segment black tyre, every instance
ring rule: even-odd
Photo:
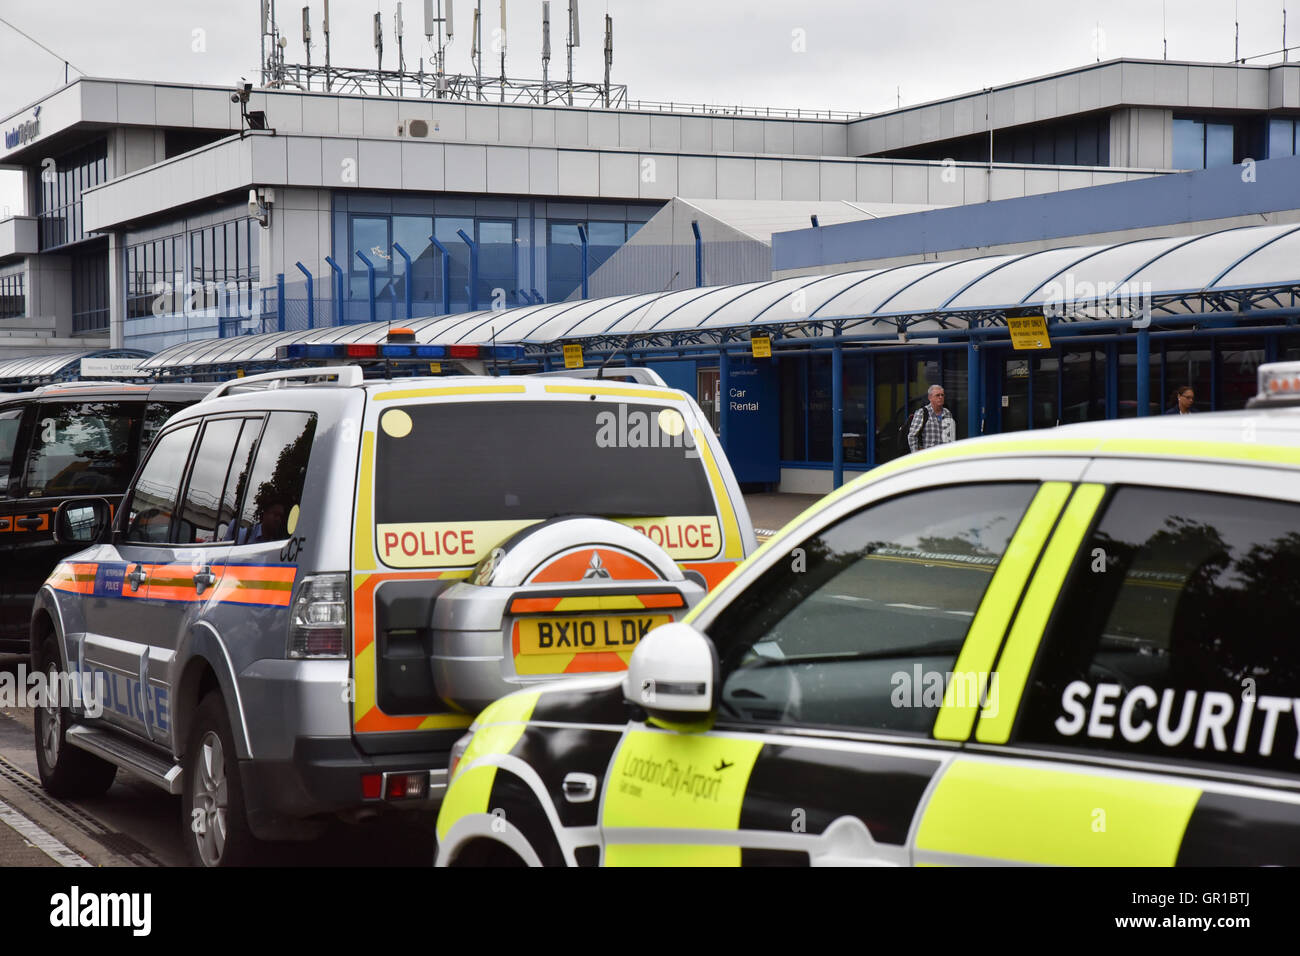
[[[37,709],[35,717],[35,746],[39,775],[43,788],[52,795],[61,798],[101,796],[111,787],[118,769],[115,765],[66,743],[66,733],[72,722],[71,711],[51,694],[43,706]],[[50,688],[61,687],[58,678],[60,660],[54,638],[49,636],[41,645],[37,666],[44,668]]]
[[[207,867],[243,866],[256,863],[264,847],[252,834],[247,821],[236,752],[223,699],[213,691],[203,698],[196,711],[185,751],[182,832],[193,865]]]

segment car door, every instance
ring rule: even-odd
[[[1295,865],[1300,863],[1300,664],[1293,623],[1300,615],[1300,496],[1292,473],[1214,465],[1099,462],[1088,474],[1096,516],[1080,514],[1072,527],[1065,520],[1048,548],[1003,652],[1026,663],[1023,703],[991,719],[982,715],[962,756],[946,766],[929,799],[917,838],[917,859],[926,862],[1004,862],[1075,865]],[[1172,467],[1178,471],[1177,488],[1167,482]]]
[[[137,458],[136,450],[144,404],[138,400],[98,399],[52,399],[32,402],[26,453],[13,500],[8,545],[13,572],[7,587],[11,588],[11,601],[25,634],[35,593],[61,560],[81,549],[81,545],[55,543],[52,534],[53,511],[67,498],[96,495],[115,501],[129,483]]]
[[[107,696],[103,708],[104,720],[148,738],[164,738],[167,728],[167,700],[158,698],[151,675],[154,654],[167,655],[178,614],[173,568],[176,555],[171,536],[184,478],[200,425],[195,421],[163,433],[155,442],[126,500],[112,543],[100,548],[93,595],[84,602],[86,631],[83,646],[75,651],[88,670],[102,673]]]
[[[908,864],[915,825],[932,783],[960,750],[950,727],[973,721],[981,703],[998,694],[991,676],[991,651],[1002,638],[1036,559],[1069,498],[1082,463],[1037,462],[1019,472],[1053,480],[1014,480],[1005,464],[975,463],[933,469],[922,488],[914,476],[885,481],[824,510],[807,531],[788,535],[761,567],[753,567],[696,622],[713,639],[719,658],[717,723],[708,733],[680,733],[631,722],[611,763],[602,792],[601,830],[605,864]]]
[[[17,477],[22,472],[22,458],[20,440],[26,403],[18,402],[0,406],[0,643],[22,641],[26,636],[25,620],[17,604],[13,582],[17,579],[18,571],[16,554],[13,546],[15,522],[22,503],[14,498],[17,487]]]

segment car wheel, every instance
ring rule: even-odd
[[[60,798],[99,796],[105,793],[113,783],[117,770],[116,765],[66,743],[66,733],[72,722],[70,709],[61,705],[52,689],[64,686],[59,680],[59,654],[53,638],[47,638],[40,648],[40,660],[47,676],[47,698],[35,713],[35,746],[39,776],[44,789],[52,795]]]
[[[237,757],[223,699],[216,693],[209,693],[201,702],[195,713],[184,759],[184,789],[182,829],[192,862],[197,866],[216,867],[249,865],[256,862],[261,845],[252,834],[246,818]]]

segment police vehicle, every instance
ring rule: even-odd
[[[104,792],[120,766],[183,798],[183,826],[194,861],[207,865],[248,862],[263,839],[313,836],[330,817],[362,818],[389,807],[430,810],[444,791],[450,748],[482,706],[513,689],[574,674],[621,671],[650,628],[679,619],[756,546],[740,488],[695,401],[645,370],[617,371],[632,382],[548,376],[364,379],[361,367],[270,372],[226,383],[167,423],[112,521],[107,500],[80,497],[58,507],[54,535],[91,546],[67,558],[40,588],[31,617],[31,649],[41,668],[77,673],[76,699],[37,713],[36,733],[40,779],[58,795]]]
[[[51,518],[63,499],[88,495],[104,496],[115,505],[126,487],[144,452],[165,421],[175,412],[199,400],[212,386],[200,385],[82,382],[42,386],[29,393],[0,396],[0,652],[25,654],[28,650],[30,613],[35,595],[52,569],[79,546],[60,545],[51,538]]]
[[[627,673],[519,691],[488,706],[453,753],[453,777],[439,817],[439,865],[837,864],[1300,865],[1300,447],[1300,363],[1261,367],[1259,396],[1247,411],[1083,424],[949,444],[883,465],[820,502],[782,531],[680,623],[654,630],[636,649]]]

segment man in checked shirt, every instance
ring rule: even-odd
[[[938,445],[954,441],[956,436],[956,423],[950,412],[944,407],[945,393],[943,387],[937,384],[930,386],[927,395],[930,404],[921,407],[915,412],[908,426],[908,440],[911,452],[915,452]]]

